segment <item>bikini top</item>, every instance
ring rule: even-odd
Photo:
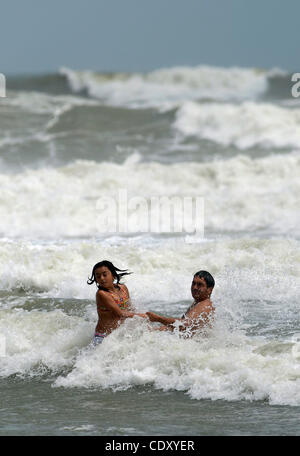
[[[128,307],[130,303],[130,299],[127,295],[126,291],[121,288],[121,292],[123,296],[117,295],[111,292],[109,292],[117,305],[118,305],[121,310],[127,310]],[[104,311],[108,311],[110,310],[103,306],[100,306],[100,310]]]

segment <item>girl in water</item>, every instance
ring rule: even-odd
[[[96,345],[102,343],[103,339],[115,329],[127,318],[131,318],[136,315],[147,318],[147,315],[133,312],[130,300],[129,292],[125,284],[121,284],[120,280],[122,277],[131,273],[126,270],[122,270],[115,267],[110,261],[105,260],[96,264],[93,268],[91,278],[86,282],[90,285],[96,283],[98,289],[96,293],[96,301],[98,316],[98,322],[96,326],[93,344]]]

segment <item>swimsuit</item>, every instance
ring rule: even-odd
[[[95,333],[94,336],[93,341],[93,345],[95,346],[102,343],[104,339],[106,336],[106,334],[104,333]]]
[[[128,306],[129,306],[130,300],[127,296],[126,292],[125,291],[125,295],[116,297],[112,294],[112,296],[114,300],[121,310],[127,310]],[[102,343],[107,334],[103,333],[100,333],[96,332],[94,335],[93,341],[93,345],[95,346]],[[99,306],[102,311],[108,311],[110,310],[103,306]],[[120,292],[123,292],[122,288]]]
[[[129,297],[127,297],[126,291],[121,289],[121,291],[123,294],[123,296],[119,296],[119,294],[116,298],[113,293],[111,293],[114,300],[121,310],[127,310],[130,301]],[[100,306],[100,309],[104,311],[108,311],[110,310],[103,306]]]

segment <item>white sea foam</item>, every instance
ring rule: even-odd
[[[229,331],[217,315],[215,327],[208,336],[204,337],[200,334],[191,339],[182,339],[177,333],[169,334],[149,331],[147,323],[139,317],[127,321],[115,331],[99,346],[94,348],[90,345],[95,322],[88,318],[69,316],[60,310],[44,311],[26,311],[22,309],[0,310],[0,333],[6,337],[6,356],[1,358],[0,376],[5,377],[12,375],[30,376],[41,375],[48,371],[59,375],[52,386],[70,388],[77,387],[122,390],[136,386],[147,385],[166,391],[175,390],[185,392],[193,399],[221,399],[230,401],[241,400],[264,400],[272,404],[300,406],[300,398],[299,341],[292,337],[283,339],[248,336],[236,327]],[[224,298],[226,307],[231,302]]]
[[[297,152],[286,155],[277,155],[255,159],[245,156],[237,156],[228,160],[218,160],[207,163],[183,163],[164,165],[156,163],[140,163],[133,159],[121,164],[78,161],[61,168],[45,168],[37,170],[29,170],[12,176],[4,174],[0,174],[0,208],[1,218],[0,235],[7,237],[38,237],[48,239],[62,237],[101,236],[101,212],[98,205],[100,197],[112,197],[118,204],[119,189],[125,189],[127,193],[127,200],[135,196],[141,196],[150,201],[151,197],[165,196],[192,197],[203,197],[205,206],[205,230],[222,232],[231,231],[236,232],[243,231],[266,230],[270,233],[285,233],[296,237],[299,230],[300,157]],[[143,219],[149,216],[149,205],[128,209],[128,215]]]
[[[238,105],[234,104],[204,104],[192,102],[185,102],[177,112],[174,127],[186,136],[195,136],[213,141],[226,146],[233,145],[241,149],[245,149],[257,146],[265,148],[271,148],[300,147],[300,109],[291,109],[281,106],[277,106],[272,104],[262,103],[245,102]]]
[[[67,110],[73,106],[91,106],[98,105],[97,101],[75,96],[76,95],[55,95],[34,91],[10,91],[8,97],[1,101],[1,106],[7,108],[18,108],[19,110],[35,114],[55,114],[61,111]]]
[[[176,335],[150,332],[138,321],[129,321],[122,327],[116,331],[97,348],[78,357],[71,372],[66,376],[61,376],[54,382],[57,387],[87,387],[110,388],[114,390],[122,390],[139,385],[153,385],[156,389],[184,391],[193,399],[232,400],[265,400],[272,404],[300,405],[300,373],[299,364],[292,353],[293,343],[282,344],[279,351],[276,341],[267,344],[269,349],[264,353],[266,342],[261,339],[249,338],[238,332],[230,333],[216,331],[207,338],[199,337],[193,340],[183,340]]]
[[[91,325],[83,319],[75,316],[68,316],[60,310],[54,310],[50,312],[32,311],[28,311],[21,309],[15,310],[0,310],[0,334],[6,339],[6,354],[1,358],[0,371],[0,376],[5,377],[15,374],[24,375],[30,375],[41,374],[46,368],[55,371],[71,365],[79,346],[88,344],[92,334]]]
[[[226,239],[192,245],[172,239],[151,245],[129,242],[118,245],[114,242],[81,241],[48,243],[3,240],[0,244],[0,290],[11,290],[10,298],[1,297],[0,334],[6,338],[6,356],[1,358],[0,375],[6,377],[15,374],[24,376],[41,375],[49,370],[59,376],[53,385],[59,387],[108,388],[119,390],[141,385],[149,385],[165,391],[174,390],[186,392],[192,399],[265,400],[272,404],[300,405],[299,388],[300,373],[298,357],[300,346],[293,329],[297,327],[299,290],[299,242],[290,240]],[[102,345],[94,349],[89,346],[97,319],[95,300],[95,286],[87,286],[86,281],[94,264],[101,259],[109,259],[122,268],[127,267],[135,273],[125,278],[135,307],[141,311],[152,310],[169,315],[181,315],[191,301],[190,286],[193,273],[200,269],[210,270],[217,283],[212,295],[216,310],[215,327],[207,338],[199,335],[192,340],[179,338],[177,334],[150,332],[144,320],[137,317],[129,321],[105,339]],[[68,313],[57,307],[57,298],[78,298],[82,300],[81,314],[72,315],[72,309],[78,301],[69,303]],[[27,297],[14,296],[15,289],[30,290],[31,309],[23,305]],[[245,329],[252,326],[255,330],[257,324],[264,326],[264,331],[255,336],[246,335]],[[42,304],[37,305],[41,297]]]
[[[71,88],[75,93],[84,90],[92,97],[100,99],[107,104],[115,106],[140,107],[155,107],[163,109],[170,109],[187,100],[208,99],[218,100],[239,99],[253,99],[265,92],[268,86],[268,77],[274,73],[250,68],[241,68],[235,67],[229,68],[215,67],[202,65],[195,67],[182,67],[166,68],[143,74],[139,73],[129,74],[118,73],[114,74],[103,74],[90,71],[75,71],[68,68],[61,68],[60,73],[66,76]]]
[[[188,244],[179,239],[165,239],[158,243],[128,241],[123,243],[104,241],[79,241],[38,244],[27,241],[10,241],[4,240],[0,242],[0,289],[5,290],[25,289],[40,293],[48,297],[87,299],[94,300],[96,287],[85,284],[95,263],[107,258],[121,268],[128,268],[135,273],[127,277],[126,281],[132,292],[135,303],[143,310],[143,306],[150,302],[156,302],[158,298],[160,302],[182,302],[190,300],[190,284],[192,274],[200,269],[208,270],[215,276],[219,284],[215,292],[216,299],[223,287],[222,295],[231,299],[233,295],[240,300],[261,299],[274,301],[274,287],[278,299],[285,300],[287,288],[291,300],[295,300],[299,293],[299,268],[300,260],[299,241],[279,239],[270,240],[256,239],[219,240],[194,244]],[[229,279],[232,284],[230,287],[225,286]],[[235,284],[244,283],[242,288]]]

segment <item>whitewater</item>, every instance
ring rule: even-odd
[[[294,434],[299,432],[297,422],[300,404],[300,321],[298,312],[300,291],[300,223],[299,208],[300,184],[300,101],[291,97],[290,75],[282,69],[222,68],[201,66],[165,68],[142,74],[106,73],[61,68],[53,75],[10,78],[6,98],[0,99],[0,381],[3,394],[3,409],[9,410],[9,397],[19,412],[3,414],[1,433],[28,434],[27,421],[34,421],[39,434],[74,435],[130,435],[155,433],[178,434]],[[91,346],[97,315],[95,303],[96,288],[87,284],[93,265],[104,258],[134,273],[125,279],[137,311],[152,311],[179,318],[191,303],[190,286],[194,272],[202,269],[210,271],[217,282],[212,296],[216,311],[215,327],[208,333],[185,339],[177,330],[171,334],[153,332],[145,321],[138,317],[128,320],[96,348]],[[202,198],[204,205],[204,235],[187,232],[116,231],[108,232],[102,229],[101,200],[118,200],[120,190],[126,191],[129,200],[138,197],[147,204],[129,206],[128,218],[144,221],[149,217],[148,205],[153,197]],[[133,404],[149,412],[142,423],[135,419]],[[106,422],[101,422],[96,405],[106,414]],[[82,399],[75,404],[71,401],[77,393]],[[118,403],[119,421],[114,420]],[[37,421],[35,416],[45,416],[45,420]]]

